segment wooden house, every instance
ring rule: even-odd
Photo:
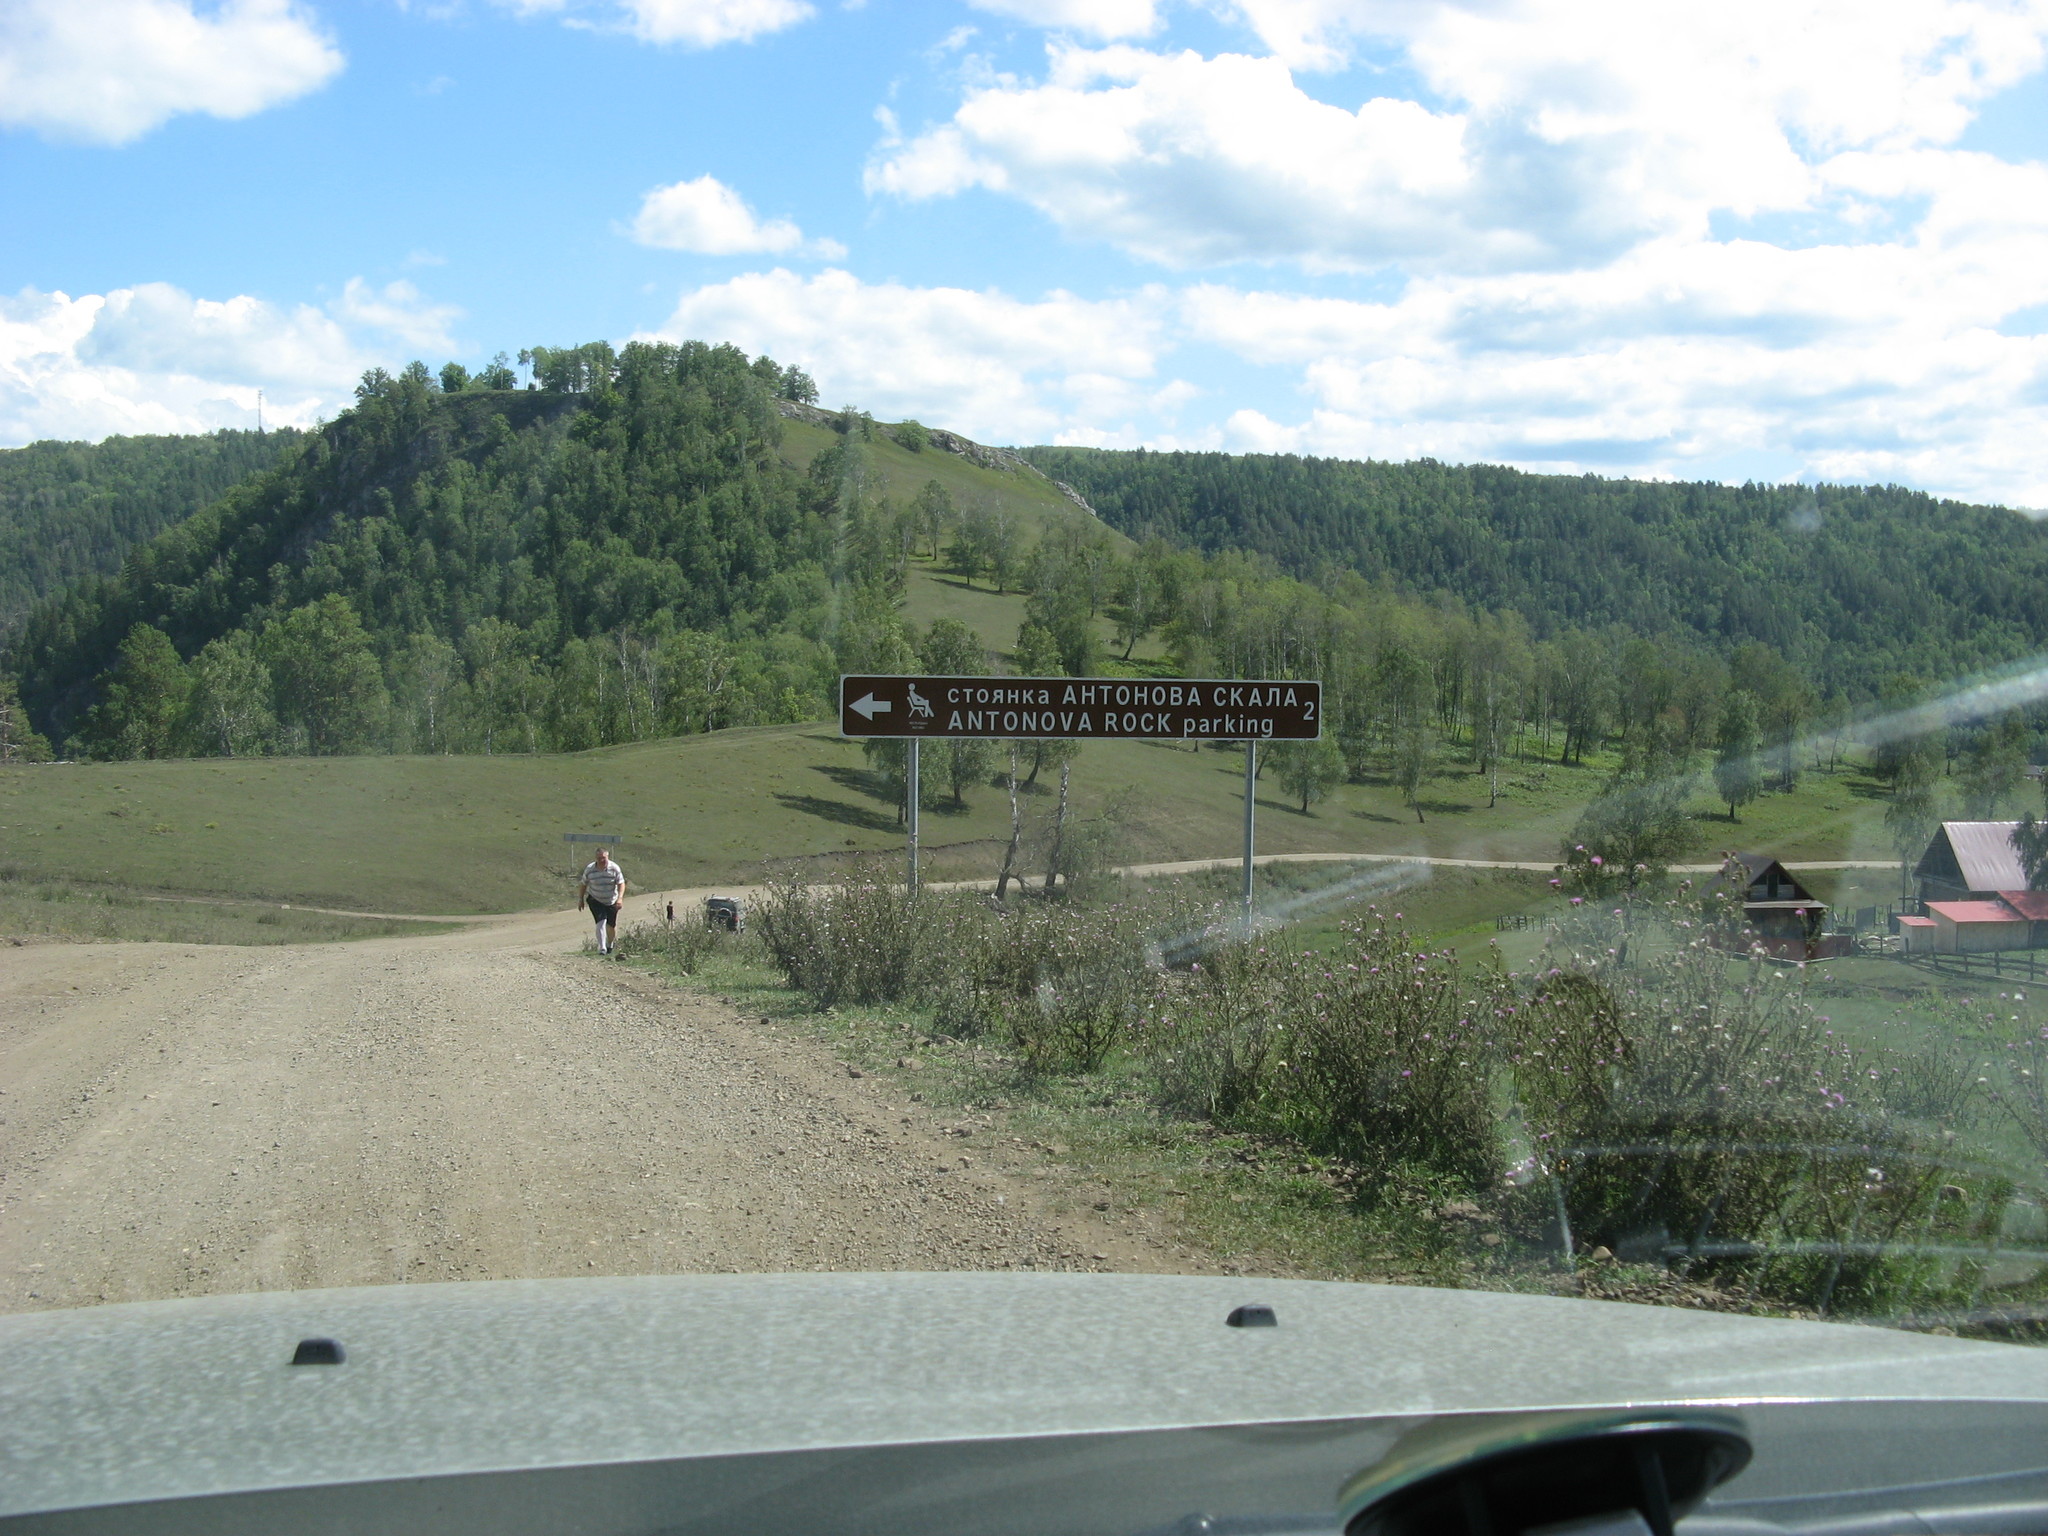
[[[1821,951],[1829,947],[1821,933],[1828,909],[1777,859],[1762,853],[1739,853],[1731,856],[1730,871],[1743,880],[1744,948],[1760,946],[1774,958],[1800,960],[1825,957]]]

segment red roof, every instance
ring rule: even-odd
[[[2031,921],[2048,921],[2048,891],[2022,891],[2002,891],[1998,893],[2002,901],[2023,917]]]
[[[1903,915],[1897,919],[1901,927],[1921,927],[1932,928],[1937,926],[1934,919],[1918,916]]]
[[[2020,914],[2000,900],[1987,901],[1955,901],[1926,903],[1929,912],[1953,924],[2013,923],[2024,921]]]

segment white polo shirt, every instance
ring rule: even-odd
[[[603,867],[594,861],[587,865],[582,877],[589,899],[608,905],[617,904],[624,881],[623,871],[615,861]]]

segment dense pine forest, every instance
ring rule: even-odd
[[[1256,551],[1306,580],[1336,569],[1389,580],[1408,591],[1451,593],[1474,608],[1518,610],[1540,635],[1619,626],[1640,635],[1674,634],[1724,652],[1747,641],[1766,644],[1799,666],[1815,687],[1869,697],[1899,672],[1942,678],[2033,653],[2048,645],[2048,527],[2004,509],[1961,504],[1894,487],[1686,484],[1529,474],[1498,466],[1363,462],[1267,455],[1034,448],[1025,454],[1048,473],[1077,487],[1109,523],[1134,538],[1156,537],[1204,551]]]
[[[217,500],[233,486],[273,464],[299,441],[300,433],[287,429],[266,434],[225,430],[208,435],[111,437],[97,444],[45,442],[0,454],[0,636],[35,603],[82,578],[116,572],[126,551]]]
[[[74,579],[17,624],[0,668],[0,757],[566,751],[738,725],[830,719],[839,672],[909,670],[1321,677],[1330,691],[1326,740],[1272,752],[1270,770],[1304,809],[1346,777],[1394,783],[1420,818],[1429,782],[1455,766],[1497,793],[1504,762],[1609,755],[1614,784],[1588,816],[1622,815],[1637,854],[1663,857],[1690,836],[1685,803],[1707,773],[1729,812],[1842,751],[1859,710],[1906,701],[1960,668],[2036,650],[2047,630],[2043,532],[2010,512],[1937,503],[1904,492],[1671,486],[1533,476],[1486,468],[1035,450],[1038,463],[1083,490],[1128,540],[1080,508],[1025,519],[990,496],[957,504],[936,478],[892,499],[872,462],[884,437],[911,454],[947,451],[924,427],[805,407],[816,391],[800,371],[720,345],[594,345],[529,353],[535,384],[513,389],[509,370],[371,372],[336,421],[285,443],[234,446],[275,463],[129,549],[117,573]],[[1951,772],[1969,814],[2013,809],[2044,739],[2018,717],[1882,754],[1900,791],[1902,844],[1921,834]],[[903,604],[913,566],[1022,596],[1015,643],[993,651],[956,619],[912,623]],[[180,439],[150,454],[131,440],[140,499],[168,522],[178,510],[161,486],[197,483]],[[927,783],[957,797],[987,772],[978,747],[962,746]],[[803,467],[780,447],[791,413],[838,429]]]

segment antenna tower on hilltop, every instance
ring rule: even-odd
[[[256,393],[257,406],[256,410],[257,418],[257,429],[260,436],[264,434],[263,408],[264,398],[264,391],[260,387]]]

